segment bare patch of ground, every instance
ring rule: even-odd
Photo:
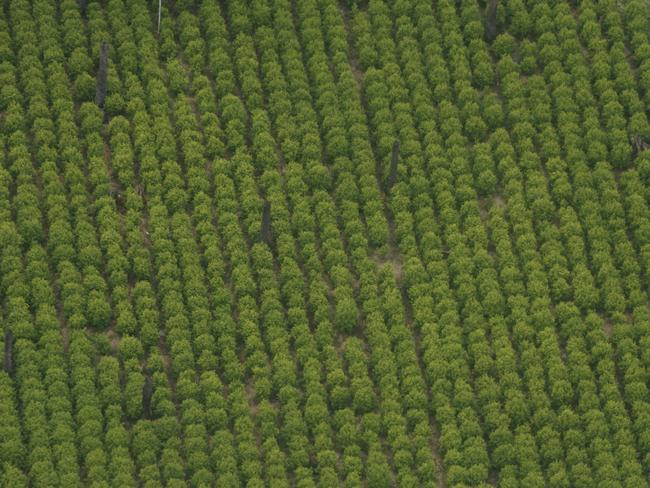
[[[390,269],[398,285],[401,284],[403,272],[403,257],[397,248],[392,246],[386,254],[374,253],[370,255],[371,259],[375,262],[378,268],[387,267]]]
[[[609,338],[611,338],[613,334],[613,330],[614,326],[610,319],[606,317],[605,317],[603,321],[603,329],[605,333],[605,335]]]
[[[171,359],[169,351],[168,351],[163,337],[161,337],[159,343],[159,353],[165,369],[167,373],[170,378],[170,384],[174,384],[171,380]]]
[[[258,406],[256,402],[256,389],[251,379],[249,379],[246,383],[245,389],[246,395],[249,405],[251,415],[256,416],[258,412]]]
[[[118,334],[111,328],[109,329],[108,329],[106,334],[110,342],[111,348],[113,352],[117,352],[119,346],[120,338]]]

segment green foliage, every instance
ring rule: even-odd
[[[192,0],[163,6],[157,32],[157,2],[60,2],[15,0],[0,11],[0,161],[0,352],[14,363],[0,374],[0,484],[10,486],[438,486],[558,486],[648,486],[650,455],[647,372],[650,367],[650,227],[648,222],[650,62],[647,7],[642,0],[580,2],[511,0],[497,3],[497,38],[486,44],[482,2],[283,0]],[[93,103],[100,45],[109,44],[108,95],[103,108]],[[270,202],[272,238],[259,240],[263,202]],[[399,142],[396,182],[387,190],[392,147]]]

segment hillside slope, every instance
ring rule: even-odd
[[[648,488],[650,476],[650,90],[650,14],[646,0],[487,0],[423,0],[164,0],[158,27],[158,1],[5,0],[0,7],[0,325],[0,487],[73,487],[521,487]],[[106,90],[101,89],[100,48],[108,46]]]

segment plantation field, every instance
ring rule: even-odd
[[[156,0],[3,0],[0,11],[0,487],[250,487],[360,487],[649,488],[650,469],[650,6],[640,0],[389,0],[164,0],[160,16]]]

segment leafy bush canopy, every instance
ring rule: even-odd
[[[395,487],[647,487],[650,476],[650,301],[650,123],[650,74],[649,11],[644,0],[525,1],[423,0],[188,0],[162,3],[158,28],[158,2],[10,0],[0,10],[0,353],[0,486],[67,487],[350,486]]]

